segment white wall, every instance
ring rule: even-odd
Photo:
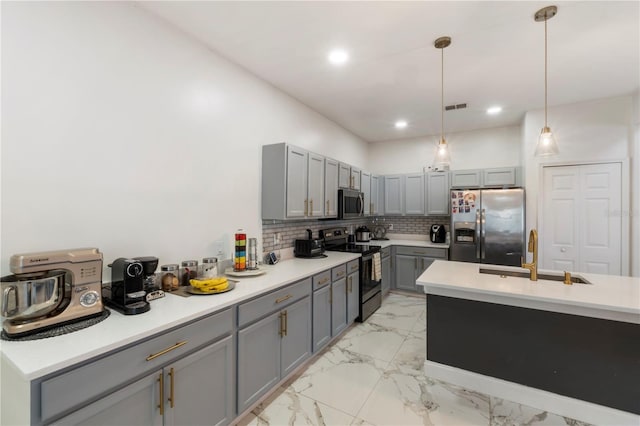
[[[357,165],[366,166],[367,144],[342,128],[231,63],[131,3],[105,2],[2,2],[2,273],[6,274],[10,254],[45,250],[92,246],[104,251],[105,264],[120,256],[156,255],[162,264],[213,255],[217,240],[225,240],[227,255],[234,231],[242,226],[250,236],[261,238],[260,197],[260,145],[285,141]]]
[[[548,123],[555,135],[560,151],[559,155],[545,159],[534,158],[535,146],[541,129],[544,124],[544,110],[530,111],[526,113],[522,129],[522,153],[525,167],[526,209],[527,230],[538,227],[538,211],[540,176],[541,164],[572,164],[590,162],[603,162],[609,160],[626,160],[628,165],[632,133],[631,129],[632,99],[630,95],[621,97],[611,98],[549,108]],[[627,191],[622,195],[628,202],[631,193],[637,193],[640,189],[639,185],[629,186],[627,177]],[[639,260],[635,259],[633,264],[636,268]],[[627,240],[629,235],[623,235]],[[628,239],[625,245],[629,245]]]
[[[445,136],[450,147],[452,170],[477,168],[521,166],[521,133],[520,126],[512,127],[495,128],[447,134]],[[370,144],[369,162],[370,170],[375,173],[384,174],[419,172],[425,167],[432,166],[439,135],[434,136],[375,143]]]

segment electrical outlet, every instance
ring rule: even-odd
[[[394,229],[394,228],[393,224],[389,224],[389,228],[387,229],[392,230]]]
[[[224,245],[223,241],[218,240],[220,241],[216,241],[213,243],[214,247],[214,251],[216,255],[216,257],[220,258],[220,259],[224,257]]]
[[[280,244],[282,239],[281,233],[279,232],[275,234],[275,242],[276,244]]]

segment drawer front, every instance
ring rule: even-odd
[[[232,308],[223,311],[137,344],[133,346],[44,381],[40,385],[42,422],[46,422],[70,409],[79,407],[95,398],[112,391],[135,378],[161,368],[165,364],[183,356],[206,343],[231,333],[233,329],[233,319]]]
[[[381,249],[381,257],[384,258],[390,256],[391,252],[391,247],[386,247]]]
[[[238,326],[241,327],[247,324],[263,317],[284,307],[297,300],[311,293],[312,283],[312,278],[310,277],[291,285],[245,303],[238,305]]]
[[[332,268],[332,281],[336,281],[342,278],[346,277],[347,271],[347,265],[345,264],[340,266]]]
[[[419,247],[404,246],[396,247],[396,254],[403,255],[418,256],[431,257],[441,259],[447,259],[448,257],[446,248]]]
[[[347,263],[347,273],[350,274],[351,274],[358,271],[359,269],[359,260],[354,260]]]
[[[314,291],[327,285],[331,283],[331,270],[328,270],[321,273],[317,274],[313,276],[313,289]]]

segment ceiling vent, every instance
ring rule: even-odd
[[[447,111],[454,110],[463,109],[467,107],[467,104],[465,103],[460,103],[462,104],[458,104],[445,106],[445,110]]]

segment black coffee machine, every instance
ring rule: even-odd
[[[132,259],[141,262],[143,269],[143,288],[146,294],[146,300],[149,301],[164,297],[164,291],[162,291],[157,283],[157,278],[155,272],[158,266],[159,260],[156,256],[145,256],[143,257],[136,257]]]
[[[144,286],[145,271],[143,265],[139,260],[123,258],[119,258],[109,265],[112,270],[112,279],[111,283],[102,289],[104,300],[108,306],[126,315],[131,315],[143,313],[150,310],[150,305],[146,298],[146,293]]]

